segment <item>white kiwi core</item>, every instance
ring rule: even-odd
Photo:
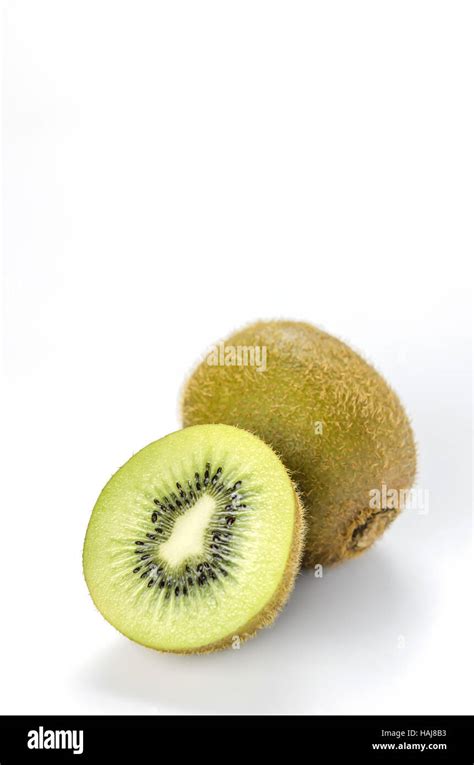
[[[160,545],[159,552],[160,558],[171,566],[177,567],[190,557],[203,555],[204,551],[205,532],[211,518],[216,509],[216,502],[213,496],[205,495],[198,499],[197,503],[176,520],[171,535],[167,541]]]

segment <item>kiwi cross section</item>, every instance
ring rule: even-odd
[[[238,638],[239,644],[273,621],[290,593],[300,564],[304,527],[303,511],[293,484],[284,465],[272,449],[252,433],[227,425],[207,424],[178,431],[150,444],[132,456],[108,481],[95,504],[87,530],[83,554],[84,575],[93,601],[104,617],[122,633],[142,644],[158,650],[185,653],[207,652],[230,646]]]

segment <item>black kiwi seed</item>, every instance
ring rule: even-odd
[[[151,519],[152,523],[156,523],[156,522],[158,518],[158,514],[155,512],[154,512],[151,517]]]
[[[188,582],[189,586],[193,586],[194,582],[194,580],[190,577],[188,577]]]
[[[133,573],[137,573],[141,570],[141,566],[140,566],[133,568]]]
[[[144,542],[142,541],[135,541],[135,544],[139,546],[143,546],[144,544]]]
[[[159,534],[160,534],[164,531],[163,530],[161,527],[157,527],[156,529],[155,527],[155,531]]]
[[[179,586],[176,586],[175,591],[175,596],[178,597],[180,592],[180,590]]]
[[[188,590],[186,586],[183,586],[183,595],[187,596],[188,592]]]
[[[148,575],[148,571],[146,571],[142,573],[140,577],[142,579],[146,578]]]
[[[154,498],[153,501],[155,505],[160,506],[160,500],[158,498]]]
[[[152,585],[153,587],[154,581],[153,579],[150,579],[147,585],[148,588],[149,586],[149,589]]]
[[[159,584],[159,588],[162,589],[165,587],[165,580],[163,579],[161,580],[160,580]]]
[[[241,481],[237,481],[234,485],[233,487],[233,491],[234,491],[240,488],[242,484],[242,482]]]
[[[152,534],[148,533],[146,535],[148,539],[155,540],[156,538],[156,536]]]
[[[147,555],[142,555],[140,559],[142,560],[146,560],[150,558],[151,557],[148,553]]]
[[[235,521],[235,518],[231,516],[227,516],[229,517],[226,517],[226,522],[227,526],[232,526]]]

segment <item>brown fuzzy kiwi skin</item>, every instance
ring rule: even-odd
[[[416,475],[416,449],[411,425],[398,397],[377,371],[345,343],[308,323],[289,321],[259,321],[236,332],[224,342],[224,346],[265,347],[267,354],[266,371],[258,371],[257,366],[214,366],[202,361],[191,375],[184,388],[181,404],[184,425],[222,422],[246,429],[259,436],[277,451],[298,488],[306,510],[307,532],[303,564],[309,567],[332,564],[361,554],[381,535],[403,508],[404,493],[411,488]],[[390,507],[371,506],[371,490],[382,490],[383,483],[397,498]],[[322,433],[316,433],[315,423],[322,423]]]

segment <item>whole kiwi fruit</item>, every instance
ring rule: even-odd
[[[173,433],[147,446],[132,457],[108,482],[96,502],[87,530],[83,555],[84,574],[92,599],[105,618],[126,636],[146,646],[167,652],[186,653],[208,652],[231,646],[236,648],[260,628],[271,624],[290,594],[300,563],[303,546],[303,516],[299,499],[286,469],[272,449],[253,434],[227,425],[201,425]]]
[[[394,519],[403,507],[404,499],[414,480],[416,469],[416,451],[411,426],[399,399],[377,371],[342,341],[307,323],[291,321],[260,321],[238,331],[223,342],[213,347],[188,380],[182,398],[183,424],[224,423],[244,428],[258,435],[277,451],[298,487],[308,517],[304,565],[329,564],[356,556],[366,550]]]

